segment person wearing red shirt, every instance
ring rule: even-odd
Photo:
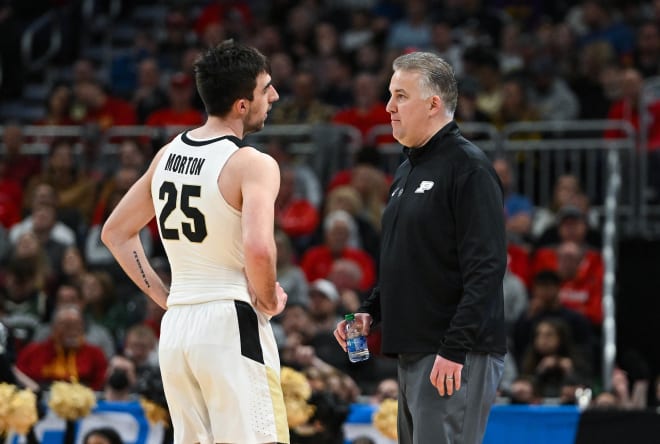
[[[18,182],[21,186],[25,186],[30,179],[38,175],[41,171],[41,160],[39,157],[25,154],[21,152],[24,142],[24,137],[22,128],[18,123],[6,123],[2,135],[2,144],[5,150],[4,157],[6,164],[6,178]]]
[[[76,83],[75,87],[75,92],[76,100],[84,107],[84,113],[81,119],[82,123],[93,123],[98,125],[102,131],[114,126],[128,126],[137,124],[137,117],[133,107],[128,101],[111,96],[106,92],[98,81],[92,80],[87,80]]]
[[[370,131],[377,125],[390,125],[391,119],[390,114],[386,111],[385,104],[379,100],[378,82],[376,77],[369,73],[361,73],[356,76],[353,82],[353,91],[355,99],[355,104],[354,106],[336,113],[332,119],[333,123],[350,125],[355,127],[360,130],[364,143],[368,144],[395,143],[390,130],[386,131],[387,135],[379,136],[373,140],[368,140]]]
[[[168,90],[168,95],[170,102],[170,106],[155,111],[147,117],[146,124],[150,126],[179,126],[192,127],[202,125],[205,119],[203,114],[193,107],[192,102],[194,90],[192,78],[186,74],[180,72],[173,75],[170,80],[170,86]]]
[[[301,259],[301,266],[309,282],[322,278],[327,278],[332,268],[334,261],[338,259],[347,259],[356,262],[361,269],[362,275],[359,286],[360,291],[368,291],[375,283],[375,261],[362,249],[358,245],[357,227],[351,215],[343,210],[337,210],[328,214],[324,220],[325,243],[308,249]]]
[[[600,326],[603,320],[602,299],[604,268],[602,257],[598,251],[584,247],[573,241],[565,241],[555,248],[540,248],[535,255],[532,267],[535,272],[542,270],[555,270],[561,279],[559,298],[562,305],[582,314],[595,326]]]
[[[291,167],[281,166],[281,174],[280,189],[275,203],[276,211],[276,224],[293,240],[299,237],[312,235],[317,228],[319,221],[319,215],[317,210],[310,202],[305,199],[297,197],[296,188],[296,179],[295,170]]]
[[[61,307],[54,313],[51,336],[43,342],[30,343],[20,353],[17,360],[16,367],[40,385],[49,384],[56,381],[79,382],[97,391],[103,388],[107,367],[107,362],[102,349],[96,346],[86,343],[84,337],[84,320],[79,308],[74,305],[66,305]]]

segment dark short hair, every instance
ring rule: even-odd
[[[267,73],[270,69],[266,57],[255,48],[237,43],[232,40],[227,40],[207,50],[195,63],[194,68],[197,88],[207,113],[212,116],[222,117],[228,114],[235,101],[242,99],[252,100],[257,78],[261,73]]]
[[[533,281],[533,285],[550,285],[561,286],[561,279],[558,274],[554,271],[549,269],[545,269],[540,271],[534,276]]]
[[[123,444],[123,440],[121,438],[119,434],[115,429],[108,427],[99,427],[91,430],[87,432],[83,440],[83,444],[87,443],[89,438],[94,435],[100,435],[107,439],[110,444]]]

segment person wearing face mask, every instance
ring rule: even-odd
[[[134,389],[136,382],[136,374],[135,367],[132,361],[124,357],[117,355],[110,360],[107,376],[103,392],[103,398],[107,401],[133,401],[137,399]]]
[[[43,342],[30,343],[20,353],[17,360],[17,368],[42,386],[46,386],[55,381],[78,382],[95,390],[101,390],[104,384],[107,368],[107,363],[103,350],[96,346],[89,344],[85,341],[83,316],[79,308],[74,305],[63,305],[56,310],[53,316],[51,335]]]

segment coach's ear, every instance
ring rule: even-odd
[[[428,100],[429,113],[430,115],[434,115],[438,113],[439,112],[444,112],[444,103],[441,98],[437,95],[432,95]]]

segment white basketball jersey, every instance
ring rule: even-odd
[[[159,231],[172,271],[172,281],[167,305],[194,304],[223,299],[235,299],[251,303],[244,274],[244,253],[242,245],[241,213],[226,202],[218,188],[218,177],[228,159],[241,145],[241,140],[233,136],[226,136],[208,140],[192,140],[185,131],[169,143],[153,174],[151,190]]]

